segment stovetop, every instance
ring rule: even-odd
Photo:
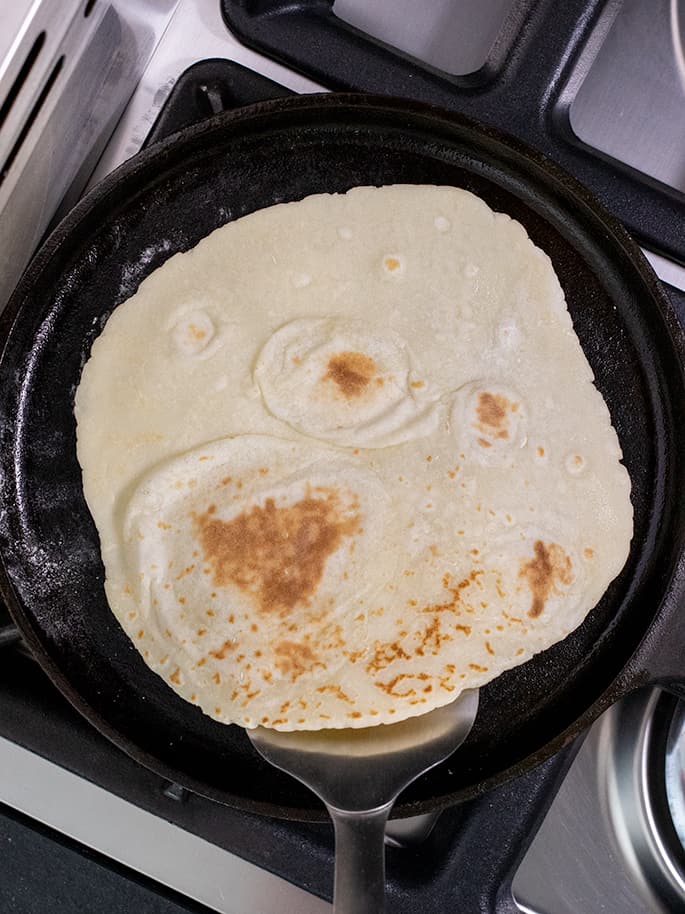
[[[55,119],[70,111],[67,102],[44,100],[35,113],[22,148],[20,123],[12,136],[0,191],[1,222],[23,225],[24,247],[29,253],[58,211],[148,143],[211,113],[279,94],[341,88],[389,90],[444,102],[513,130],[571,166],[636,233],[685,320],[685,270],[682,266],[685,154],[679,111],[685,98],[685,76],[679,81],[680,24],[685,2],[658,0],[648,6],[638,0],[597,0],[556,5],[557,31],[541,37],[540,21],[555,5],[544,0],[428,0],[423,4],[337,0],[334,13],[349,25],[331,24],[328,4],[223,2],[224,18],[240,31],[242,41],[230,32],[215,0],[99,0],[73,4],[74,19],[64,16],[59,39],[49,29],[38,52],[54,43],[43,73],[59,89],[60,73],[84,74],[69,57],[53,77],[63,46],[102,48],[103,36],[134,34],[135,53],[119,52],[122,78],[101,82],[116,100],[99,109],[96,95],[79,95],[80,105],[99,111],[99,132],[87,145],[88,168],[72,166],[38,208],[18,209],[32,164],[57,164],[39,142]],[[0,899],[8,911],[120,911],[323,912],[329,909],[332,843],[329,826],[288,825],[227,810],[165,782],[129,760],[77,716],[17,645],[3,649],[0,677]],[[653,689],[637,694],[606,713],[583,740],[527,777],[432,822],[411,823],[388,853],[390,910],[444,911],[452,882],[506,877],[497,854],[520,863],[512,887],[518,910],[532,914],[567,914],[600,910],[633,914],[685,909],[685,853],[682,848],[683,719],[676,700]],[[10,119],[0,93],[0,160]],[[76,26],[76,15],[89,20],[91,46]],[[490,837],[481,859],[472,859],[484,832]],[[97,52],[78,56],[96,66]],[[0,26],[10,23],[10,13],[1,11]],[[28,44],[30,58],[41,31]],[[543,96],[525,100],[537,86]],[[527,851],[530,835],[545,820]],[[403,50],[400,56],[377,40]],[[27,869],[27,858],[42,862]]]

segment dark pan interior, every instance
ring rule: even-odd
[[[515,144],[464,119],[418,105],[360,98],[310,97],[260,106],[239,116],[224,116],[192,129],[133,160],[83,202],[57,230],[32,265],[3,318],[2,338],[7,340],[0,368],[0,478],[3,509],[0,520],[5,596],[33,648],[60,687],[95,724],[137,758],[174,780],[235,806],[276,815],[318,818],[321,806],[306,789],[257,758],[242,730],[213,722],[177,696],[147,668],[110,613],[105,600],[97,534],[84,501],[75,450],[74,393],[92,343],[112,310],[135,291],[140,281],[175,252],[186,250],[222,223],[274,203],[365,184],[412,183],[450,184],[471,190],[524,224],[533,240],[550,255],[563,286],[576,329],[617,428],[633,485],[635,537],[628,565],[583,626],[567,640],[484,688],[476,726],[453,764],[445,763],[409,788],[397,814],[412,814],[469,796],[543,758],[577,732],[609,699],[610,689],[657,612],[681,535],[672,507],[678,499],[672,456],[683,448],[682,379],[664,298],[635,249],[574,184],[539,158],[525,156]]]

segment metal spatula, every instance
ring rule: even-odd
[[[254,746],[269,763],[293,776],[314,791],[325,804],[334,824],[336,850],[334,892],[334,914],[382,914],[384,907],[385,879],[384,832],[390,810],[399,793],[420,775],[450,756],[463,743],[471,728],[478,708],[478,690],[470,690],[448,705],[421,716],[394,724],[361,729],[330,730],[286,733],[264,728],[247,732]]]

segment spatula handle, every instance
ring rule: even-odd
[[[392,803],[378,809],[359,813],[348,813],[329,807],[328,811],[334,823],[335,844],[334,914],[381,914],[385,909],[385,852],[384,841],[385,827]]]

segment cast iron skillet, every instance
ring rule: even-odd
[[[83,363],[111,311],[134,292],[141,280],[176,251],[187,250],[216,227],[256,209],[323,191],[341,192],[355,185],[410,183],[449,184],[466,188],[523,223],[534,242],[549,253],[564,288],[575,327],[616,425],[633,485],[635,534],[628,564],[582,627],[565,641],[484,688],[476,726],[455,762],[444,764],[411,786],[395,810],[405,816],[451,804],[525,771],[569,741],[624,692],[651,681],[675,685],[685,677],[683,604],[685,503],[680,491],[685,455],[684,342],[670,305],[635,244],[580,186],[550,162],[506,136],[456,115],[413,102],[374,97],[325,95],[280,100],[219,117],[182,132],[128,162],[83,200],[47,241],[25,275],[1,321],[0,406],[1,583],[3,596],[32,650],[62,691],[97,727],[139,761],[192,790],[245,810],[292,818],[321,818],[324,813],[312,794],[256,757],[242,729],[217,724],[175,695],[160,678],[149,671],[106,607],[96,531],[82,497],[72,406]]]

